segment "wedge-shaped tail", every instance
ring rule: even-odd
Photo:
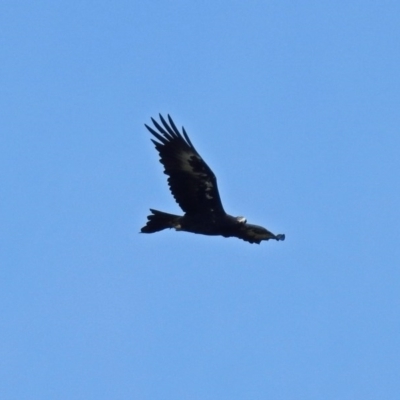
[[[153,213],[147,216],[148,222],[141,230],[142,233],[152,233],[160,231],[164,229],[176,227],[181,217],[171,214],[152,209],[149,210]]]

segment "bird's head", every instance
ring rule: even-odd
[[[248,235],[252,237],[256,240],[258,241],[267,240],[273,239],[278,241],[282,241],[286,238],[284,234],[279,234],[275,235],[271,232],[264,228],[264,227],[256,225],[246,224],[246,230]]]

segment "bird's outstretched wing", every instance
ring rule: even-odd
[[[182,134],[177,129],[171,117],[168,114],[168,122],[160,115],[161,124],[152,118],[155,129],[145,124],[146,128],[154,135],[157,140],[151,139],[160,155],[160,161],[164,167],[164,172],[168,177],[168,183],[172,194],[179,205],[186,214],[213,213],[225,213],[220,198],[215,175],[198,153],[192,144],[184,128],[182,128]]]

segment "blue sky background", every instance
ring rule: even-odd
[[[1,179],[0,244],[1,248],[0,399],[13,399],[219,399],[396,400],[400,398],[400,156],[400,3],[396,1],[149,1],[10,1],[0,2],[0,79]],[[184,125],[197,149],[217,175],[225,210],[287,236],[285,241],[251,245],[239,240],[164,231],[153,235],[138,235],[150,207],[179,214],[144,124],[160,113],[170,113],[178,126]]]

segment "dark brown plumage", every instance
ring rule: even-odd
[[[236,237],[252,243],[259,243],[263,240],[273,239],[278,240],[285,240],[285,235],[281,234],[275,235],[261,226],[247,224],[245,218],[228,215],[223,208],[218,189],[215,175],[196,150],[189,138],[183,127],[181,134],[168,114],[168,122],[160,115],[161,124],[152,118],[154,128],[144,125],[157,140],[151,139],[160,155],[160,161],[164,167],[164,172],[168,177],[168,182],[170,190],[176,201],[184,212],[184,216],[178,216],[151,209],[152,214],[148,216],[148,223],[141,229],[141,233],[153,233],[168,228],[195,233],[209,235],[221,235],[225,237]]]

